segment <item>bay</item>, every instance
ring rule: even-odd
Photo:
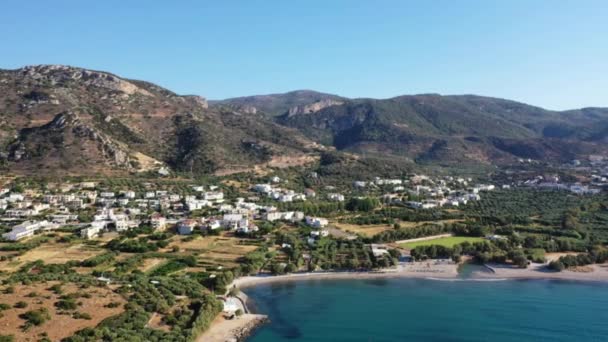
[[[591,283],[539,280],[477,281],[444,281],[421,279],[368,279],[364,280],[312,280],[261,285],[244,290],[254,302],[255,310],[269,316],[271,322],[256,331],[248,341],[255,342],[298,341],[543,341],[608,341],[608,285],[603,283]]]

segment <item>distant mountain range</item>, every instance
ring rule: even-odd
[[[356,159],[375,158],[410,163],[449,165],[465,163],[502,164],[525,158],[554,162],[562,162],[592,154],[608,154],[608,108],[594,108],[557,112],[507,100],[469,95],[464,96],[416,95],[382,99],[353,99],[306,90],[278,94],[243,97],[209,102],[198,96],[181,96],[148,82],[125,79],[110,73],[65,66],[41,65],[12,70],[0,70],[0,161],[5,169],[20,173],[58,172],[76,174],[138,172],[166,167],[174,170],[196,174],[237,172],[267,166],[293,166],[312,162],[328,151],[347,152]]]

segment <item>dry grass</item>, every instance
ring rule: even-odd
[[[340,223],[332,223],[332,225],[339,229],[350,233],[359,234],[364,236],[369,237],[373,236],[387,230],[391,230],[393,227],[385,224],[373,225],[360,225]]]
[[[181,251],[195,252],[199,253],[199,259],[206,264],[221,265],[227,267],[233,267],[238,265],[238,259],[257,248],[257,246],[253,245],[241,244],[242,239],[223,235],[225,236],[218,236],[196,237],[191,241],[183,241],[183,239],[176,239],[171,243],[169,247],[178,246]]]
[[[348,232],[362,235],[367,237],[371,237],[385,231],[394,229],[392,225],[383,224],[365,225],[348,224],[346,223],[332,222],[332,225],[341,230]],[[454,219],[449,220],[441,220],[429,222],[429,221],[419,222],[415,222],[405,221],[399,222],[400,228],[410,228],[417,227],[422,225],[431,223],[436,224],[444,224],[458,222],[463,220]]]
[[[58,243],[46,243],[38,247],[28,251],[23,255],[14,257],[13,261],[6,261],[0,262],[0,270],[7,271],[14,271],[22,264],[38,260],[42,260],[47,264],[62,264],[72,260],[81,261],[100,254],[104,252],[104,250],[95,246],[90,246],[82,244],[70,245]]]
[[[40,333],[46,333],[51,341],[57,341],[69,336],[75,332],[87,327],[93,327],[100,323],[105,318],[119,314],[123,311],[122,305],[114,308],[104,307],[109,303],[114,302],[125,303],[124,299],[119,295],[106,288],[92,287],[81,291],[91,295],[91,298],[80,297],[76,301],[81,304],[75,311],[91,315],[91,320],[75,319],[69,314],[58,314],[54,305],[60,296],[46,289],[58,282],[49,282],[23,286],[15,286],[15,292],[11,294],[0,294],[0,303],[6,303],[12,306],[17,302],[22,301],[28,303],[27,308],[12,308],[3,312],[4,315],[0,321],[0,330],[2,334],[15,336],[15,341],[38,341]],[[49,310],[51,319],[40,326],[34,326],[25,332],[20,327],[26,322],[18,316],[30,310],[38,309],[43,307]],[[62,287],[64,294],[71,294],[79,291],[78,287],[72,284],[67,284]],[[29,293],[36,293],[37,297],[28,297]]]
[[[147,258],[143,260],[143,265],[138,269],[142,271],[142,272],[146,272],[161,264],[166,261],[167,261],[167,259],[161,258]]]

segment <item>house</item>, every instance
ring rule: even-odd
[[[269,184],[256,184],[253,189],[254,191],[262,193],[268,193],[272,191],[272,186]]]
[[[247,233],[258,231],[258,227],[251,223],[246,219],[245,219],[241,221],[240,220],[239,225],[236,230],[239,234],[240,233],[249,234]]]
[[[19,202],[23,201],[25,197],[21,194],[19,193],[10,193],[8,197],[5,199],[9,202]]]
[[[219,220],[212,220],[207,223],[207,228],[210,230],[214,230],[222,227],[221,221]]]
[[[329,235],[329,231],[325,230],[315,230],[317,231],[312,231],[310,232],[310,236],[315,237],[327,237]]]
[[[306,223],[307,224],[312,227],[319,228],[320,228],[324,227],[328,225],[328,220],[324,218],[307,216],[305,219]]]
[[[161,230],[165,228],[166,224],[166,218],[159,213],[155,213],[151,215],[150,222],[151,227],[155,229],[156,230]]]
[[[42,230],[48,230],[53,229],[58,227],[58,225],[50,223],[45,220],[41,221],[26,221],[20,224],[13,227],[11,231],[2,235],[4,239],[12,241],[16,241],[28,237],[33,236],[37,231]]]
[[[191,235],[197,223],[195,220],[187,219],[189,220],[184,220],[179,222],[177,225],[177,230],[178,234],[183,235]]]
[[[376,258],[381,257],[387,254],[389,254],[388,249],[385,245],[377,244],[371,244],[372,253]]]
[[[79,186],[82,189],[94,189],[96,187],[96,183],[94,182],[81,182]]]
[[[98,236],[100,232],[104,229],[106,225],[105,222],[99,221],[93,221],[90,226],[84,228],[80,231],[81,235],[82,238],[89,239],[93,238]]]
[[[159,175],[164,176],[168,176],[170,173],[169,169],[165,167],[160,167],[162,168],[159,168],[157,172],[158,172]]]
[[[219,191],[220,192],[207,192],[203,193],[203,196],[202,196],[204,200],[209,201],[222,202],[224,198],[224,196],[223,192]]]
[[[345,199],[344,195],[337,193],[332,193],[328,194],[328,199],[332,201],[336,201],[341,202],[345,200]]]
[[[312,189],[308,188],[304,190],[304,195],[310,198],[316,197],[316,192]]]
[[[223,307],[223,312],[229,314],[235,314],[237,310],[241,309],[241,307],[237,298],[229,297],[225,299],[224,298]]]
[[[125,231],[129,229],[137,227],[139,225],[139,221],[135,220],[132,220],[122,219],[120,220],[115,220],[114,223],[116,230],[120,232],[121,231]]]
[[[291,211],[289,212],[267,212],[265,215],[265,219],[272,222],[273,221],[280,220],[296,222],[297,221],[301,221],[304,217],[304,213],[299,211]]]
[[[354,181],[353,184],[354,187],[358,188],[362,188],[366,187],[367,183],[363,181]]]
[[[250,226],[248,218],[244,218],[242,214],[224,214],[222,221],[222,227],[232,230],[246,230],[248,233],[249,226]]]

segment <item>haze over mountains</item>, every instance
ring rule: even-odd
[[[306,90],[278,94],[243,97],[209,102],[199,96],[182,96],[148,82],[125,79],[109,73],[64,66],[43,65],[11,70],[0,70],[0,156],[5,168],[15,172],[59,171],[77,174],[151,170],[166,166],[174,170],[194,173],[231,172],[250,169],[256,165],[287,166],[313,162],[323,152],[333,150],[352,153],[362,158],[380,156],[400,162],[448,165],[465,163],[502,164],[525,158],[554,162],[562,162],[592,154],[606,154],[608,138],[608,108],[594,108],[557,112],[507,100],[469,95],[459,96],[421,95],[403,96],[387,99],[352,99]]]

